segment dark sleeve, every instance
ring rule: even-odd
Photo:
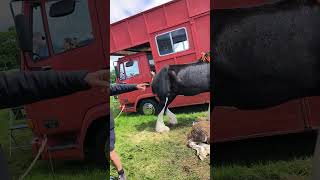
[[[116,85],[111,85],[110,88],[110,96],[112,96],[124,93],[129,92],[136,90],[137,90],[136,84],[114,84]]]
[[[35,72],[28,72],[4,73],[0,73],[0,108],[6,108],[18,106],[31,103],[42,100],[68,95],[74,93],[78,91],[85,90],[89,89],[90,87],[84,80],[84,78],[88,72],[86,71],[72,71],[66,72],[44,71],[39,71]]]

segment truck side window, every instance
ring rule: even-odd
[[[156,36],[156,41],[160,57],[161,56],[183,51],[189,49],[189,44],[187,36],[187,33],[185,28],[181,28],[167,33]]]
[[[32,58],[34,62],[40,61],[40,60],[44,59],[49,56],[49,53],[46,38],[44,29],[43,25],[43,21],[42,17],[40,4],[36,5],[36,3],[33,7],[33,50]]]
[[[93,34],[92,29],[88,6],[88,0],[77,0],[75,5],[75,9],[73,13],[65,16],[59,17],[50,17],[49,12],[51,5],[57,1],[52,1],[46,2],[46,9],[49,27],[52,43],[54,53],[56,54],[71,50],[80,47],[88,45],[94,38]]]
[[[132,65],[127,67],[127,63],[130,63],[128,62],[125,63],[125,68],[126,78],[128,79],[139,74],[139,69],[138,62],[137,60],[133,60],[133,64]]]

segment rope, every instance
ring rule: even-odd
[[[43,151],[44,151],[45,146],[47,142],[47,137],[45,136],[44,140],[43,140],[40,148],[38,152],[38,153],[33,161],[25,172],[22,176],[20,176],[19,180],[23,180],[27,175],[35,164],[38,159]]]
[[[125,107],[125,105],[123,105],[121,111],[120,112],[114,120],[117,120],[115,119],[119,118],[123,111]]]
[[[210,63],[210,52],[204,53],[206,52],[202,52],[201,55],[201,60],[204,62]]]

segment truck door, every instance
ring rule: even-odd
[[[150,73],[151,69],[154,69],[154,65],[152,55],[151,56],[146,53],[138,53],[138,54],[127,56],[119,60],[118,65],[119,76],[118,79],[118,83],[131,84],[147,83],[151,83],[152,78]],[[135,91],[119,95],[119,99],[121,104],[125,104],[128,112],[135,112],[135,103],[137,102],[137,98],[142,95],[147,94],[147,93],[152,94],[151,89],[149,86],[144,92],[140,91]]]
[[[50,69],[66,71],[81,70],[95,71],[100,69],[107,68],[107,63],[106,58],[104,58],[102,45],[99,29],[98,18],[95,9],[95,2],[90,0],[77,0],[75,6],[74,13],[60,17],[50,17],[50,6],[59,1],[42,1],[38,5],[34,5],[32,9],[33,35],[34,40],[33,55],[26,59],[28,65],[25,70],[41,69],[46,70]],[[88,91],[52,100],[45,101],[29,105],[27,109],[30,118],[36,121],[40,133],[50,134],[55,133],[77,132],[81,129],[83,119],[87,110],[95,105],[105,103],[107,100],[106,95],[99,89],[93,89]]]

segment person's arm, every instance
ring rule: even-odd
[[[110,88],[110,96],[112,96],[124,93],[129,92],[136,90],[138,90],[138,89],[136,84],[114,84],[116,85],[111,85]]]
[[[105,73],[97,72],[88,74],[88,71],[74,71],[66,72],[44,71],[39,71],[35,72],[28,72],[4,73],[0,73],[0,108],[7,108],[33,103],[37,101],[54,98],[62,96],[69,95],[76,92],[86,90],[92,86],[104,82],[107,87],[107,82],[96,78],[100,78],[101,74],[107,74]]]

